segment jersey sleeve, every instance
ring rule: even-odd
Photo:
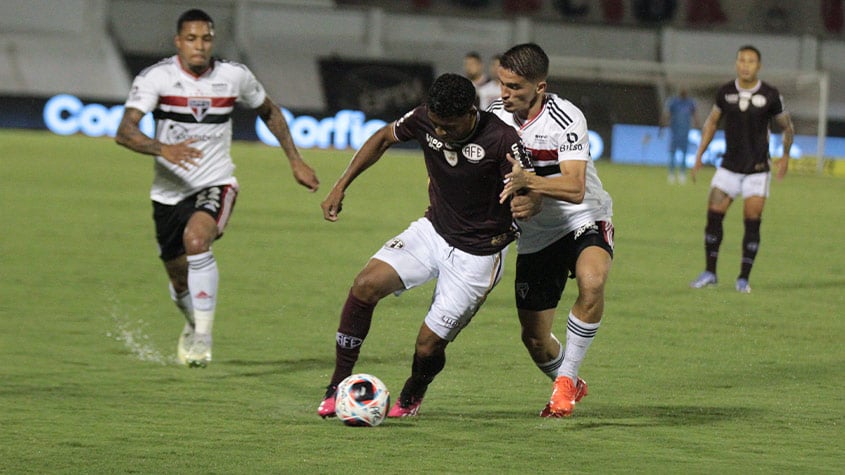
[[[574,109],[567,112],[573,116],[573,122],[568,127],[558,134],[558,139],[557,143],[558,151],[558,161],[579,160],[585,161],[590,160],[588,127],[586,119],[579,109]]]
[[[159,99],[159,93],[156,87],[156,82],[152,76],[155,74],[155,71],[151,71],[146,74],[136,76],[132,84],[127,100],[125,104],[125,108],[132,108],[140,110],[145,114],[152,111],[157,106]]]
[[[771,106],[771,116],[775,117],[781,114],[786,111],[782,95],[776,89],[772,95],[773,99]]]
[[[254,109],[259,107],[265,100],[266,96],[266,92],[262,84],[257,79],[253,73],[245,66],[239,66],[243,69],[240,85],[238,100],[249,107]]]
[[[393,123],[393,133],[396,139],[402,142],[404,142],[415,138],[414,130],[418,128],[420,114],[424,113],[423,106],[419,106],[404,115]]]

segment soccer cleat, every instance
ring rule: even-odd
[[[187,365],[192,368],[199,367],[204,368],[211,362],[212,356],[211,352],[212,348],[212,339],[210,334],[197,334],[195,333],[192,339],[191,344],[186,356]]]
[[[416,416],[420,408],[423,398],[412,397],[406,398],[400,396],[388,413],[387,418],[398,418]]]
[[[698,278],[690,283],[690,288],[703,288],[709,286],[715,286],[717,283],[717,279],[716,274],[709,271],[703,271],[698,277]]]
[[[337,385],[330,385],[327,386],[325,395],[318,408],[318,415],[323,418],[331,417],[335,416],[335,410]]]
[[[177,349],[177,358],[182,365],[187,365],[187,356],[190,346],[191,346],[194,333],[194,327],[190,323],[186,323],[178,338]]]
[[[552,410],[552,403],[558,390],[558,381],[562,378],[569,381],[568,386],[571,387],[571,379],[565,376],[556,378],[552,399],[546,405],[540,414],[540,417],[549,418],[554,418],[565,417],[571,415],[572,409],[575,403],[579,402],[583,397],[588,395],[588,387],[586,382],[579,377],[574,389],[574,393],[570,399],[564,398],[564,401],[571,401],[568,405],[568,411],[562,412],[557,412]]]
[[[751,288],[748,279],[740,278],[736,280],[736,285],[735,287],[738,292],[743,293],[751,293]]]

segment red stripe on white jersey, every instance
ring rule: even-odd
[[[193,99],[191,97],[183,96],[161,96],[159,99],[159,104],[164,105],[183,107],[187,107],[189,99]],[[234,107],[237,97],[214,97],[206,99],[211,99],[211,107]]]

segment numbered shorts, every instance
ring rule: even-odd
[[[426,324],[437,336],[451,342],[474,316],[490,292],[501,279],[507,247],[495,254],[483,256],[473,255],[451,246],[435,231],[433,226],[427,218],[421,218],[410,225],[404,232],[387,242],[373,257],[390,265],[398,274],[407,290],[422,285],[433,279],[437,279],[431,306],[425,318]]]
[[[711,188],[716,188],[727,194],[731,199],[735,199],[737,195],[741,195],[745,198],[756,196],[768,197],[771,178],[771,171],[765,172],[746,174],[735,172],[719,167],[711,180]]]
[[[566,285],[567,278],[574,278],[577,260],[583,250],[591,246],[596,246],[606,250],[612,259],[614,252],[613,248],[614,230],[611,221],[598,221],[588,224],[568,234],[536,253],[517,255],[515,283],[516,308],[524,310],[537,311],[556,308]]]
[[[186,225],[193,214],[197,212],[203,212],[209,214],[217,223],[218,234],[217,239],[221,237],[233,210],[239,189],[237,183],[233,184],[208,187],[174,205],[167,205],[153,201],[153,215],[156,231],[156,238],[159,248],[159,256],[164,262],[182,255],[186,253],[183,238]]]

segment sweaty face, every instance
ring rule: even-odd
[[[535,83],[531,82],[510,70],[500,66],[498,69],[498,76],[501,83],[501,96],[503,101],[504,109],[509,112],[513,112],[522,117],[527,117],[532,107],[538,103],[541,94],[545,88],[545,82]]]
[[[761,67],[761,64],[759,58],[755,52],[750,50],[743,50],[737,53],[736,67],[737,75],[741,82],[746,84],[755,83],[757,80],[757,75]]]
[[[471,134],[475,126],[476,118],[476,112],[474,108],[467,113],[457,117],[443,118],[428,110],[428,117],[434,126],[435,132],[438,138],[448,143],[453,143],[460,142]]]
[[[198,75],[204,72],[209,66],[213,48],[214,30],[208,22],[202,21],[193,21],[183,23],[181,30],[176,36],[174,41],[177,49],[180,60],[183,66]]]

